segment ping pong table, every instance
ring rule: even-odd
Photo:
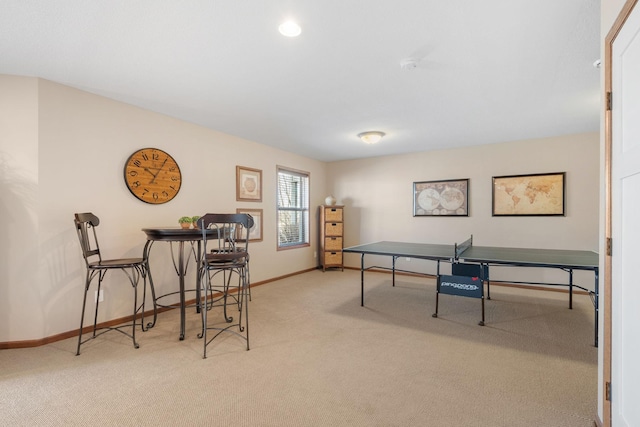
[[[383,241],[344,248],[345,253],[361,253],[361,306],[364,306],[364,271],[372,269],[392,270],[392,285],[395,286],[395,271],[411,273],[417,273],[409,271],[396,269],[396,262],[397,258],[411,258],[429,260],[437,263],[436,276],[440,277],[440,264],[444,262],[449,264],[462,263],[477,264],[486,269],[487,273],[484,280],[487,285],[487,296],[490,300],[490,282],[488,272],[490,266],[528,267],[559,269],[568,273],[568,283],[549,283],[525,281],[508,281],[508,283],[561,286],[567,286],[569,290],[569,309],[573,304],[573,291],[575,287],[588,293],[594,306],[595,328],[595,346],[598,347],[598,317],[599,303],[598,299],[599,283],[599,258],[597,253],[592,251],[547,249],[517,248],[478,246],[473,246],[473,236],[462,243],[450,245],[442,244],[414,243]],[[593,290],[574,284],[574,274],[576,270],[592,271],[594,275],[594,286]],[[374,265],[365,267],[365,255],[392,256],[392,268]],[[492,281],[496,283],[501,281]]]

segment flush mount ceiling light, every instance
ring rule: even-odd
[[[418,60],[414,58],[406,58],[402,60],[401,59],[400,65],[403,70],[410,70],[414,69],[418,67]]]
[[[358,134],[357,136],[364,142],[368,144],[373,144],[379,142],[385,134],[384,132],[378,131],[366,131],[368,132],[363,132]]]
[[[298,24],[291,20],[288,20],[280,25],[278,28],[280,33],[285,36],[290,37],[298,37],[301,33],[301,28]]]

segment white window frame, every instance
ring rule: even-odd
[[[276,198],[276,208],[277,250],[283,250],[310,246],[310,217],[309,213],[310,195],[310,173],[282,166],[277,166],[276,181],[276,187],[277,191]],[[293,190],[295,194],[291,194],[291,188],[287,193],[287,189],[282,187],[281,174],[291,177],[291,182],[295,183],[295,178],[300,178],[303,185],[296,190]],[[293,215],[295,222],[293,230],[298,232],[291,233],[291,229],[285,230],[287,217],[291,218]],[[295,234],[299,235],[295,240]],[[288,239],[283,238],[287,235]]]

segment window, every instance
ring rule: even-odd
[[[278,238],[278,249],[284,249],[294,247],[309,245],[309,173],[285,168],[277,166],[277,216]]]

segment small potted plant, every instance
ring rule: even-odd
[[[184,216],[180,218],[179,219],[178,221],[183,229],[189,229],[191,225],[192,221],[192,218],[188,216]]]
[[[198,220],[202,217],[198,216],[194,216],[191,218],[193,225],[194,228],[198,228]]]

